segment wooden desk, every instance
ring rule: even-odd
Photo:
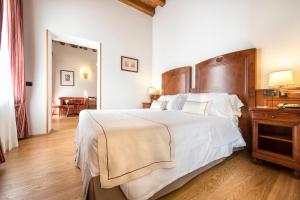
[[[60,102],[60,114],[63,114],[61,113],[66,112],[66,116],[70,115],[68,114],[73,114],[78,115],[81,110],[87,109],[87,98],[83,97],[61,97],[59,98]]]

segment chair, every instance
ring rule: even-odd
[[[61,105],[55,105],[53,101],[52,103],[52,116],[54,113],[55,109],[59,109],[59,118],[61,115]]]
[[[64,100],[64,104],[62,106],[63,110],[64,110],[68,111],[66,113],[67,118],[70,113],[71,110],[73,115],[74,113],[75,107],[76,107],[73,101],[74,100]]]
[[[52,116],[54,113],[55,109],[59,109],[59,119],[62,115],[62,114],[66,113],[66,116],[68,116],[70,111],[71,108],[71,110],[74,109],[74,106],[72,105],[67,104],[69,103],[65,103],[61,105],[55,105],[52,101]]]
[[[60,104],[61,113],[67,114],[65,115],[68,116],[71,114],[79,114],[80,111],[86,109],[87,107],[87,98],[81,97],[61,97],[59,98],[61,106]]]
[[[86,98],[82,98],[80,99],[74,100],[75,109],[78,114],[79,114],[81,110],[87,109],[87,100]]]

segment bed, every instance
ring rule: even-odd
[[[76,163],[81,170],[83,180],[84,196],[85,199],[94,199],[105,200],[109,199],[120,200],[130,199],[133,200],[156,199],[177,189],[196,176],[223,161],[226,157],[230,156],[235,149],[245,146],[245,139],[247,143],[250,124],[249,121],[248,108],[254,105],[252,98],[252,94],[255,90],[255,61],[256,53],[255,49],[251,49],[232,53],[217,57],[200,63],[196,65],[196,92],[226,92],[231,94],[235,94],[243,101],[244,105],[239,123],[239,127],[231,120],[214,116],[200,116],[175,110],[164,111],[146,110],[87,111],[81,112],[76,137],[77,152]],[[113,187],[105,187],[112,186],[103,182],[103,177],[99,176],[102,167],[109,164],[108,157],[104,162],[105,165],[101,165],[102,156],[99,156],[98,148],[102,152],[100,143],[106,139],[106,150],[108,149],[107,138],[102,138],[100,141],[98,132],[105,132],[102,126],[106,122],[102,119],[114,115],[108,124],[113,124],[112,122],[122,116],[134,123],[135,120],[139,121],[147,122],[147,126],[151,127],[161,125],[161,129],[167,126],[165,133],[166,142],[168,140],[167,133],[171,134],[170,141],[172,140],[174,147],[170,144],[170,158],[174,163],[170,162],[170,166],[163,167],[147,172],[147,174],[122,183]],[[182,67],[163,73],[162,78],[162,88],[165,95],[180,93],[187,93],[191,91],[191,67]],[[112,126],[114,131],[117,126]],[[241,135],[240,130],[243,132],[243,138]],[[155,134],[149,130],[149,134]],[[166,156],[165,160],[170,161]],[[106,137],[108,135],[100,134]],[[105,146],[104,142],[101,146]]]

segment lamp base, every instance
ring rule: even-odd
[[[150,97],[151,103],[155,100],[156,100],[161,96],[159,95],[149,95]]]
[[[288,97],[288,95],[286,91],[284,90],[279,90],[279,96],[282,97]]]

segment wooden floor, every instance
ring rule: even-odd
[[[48,135],[36,137],[20,141],[20,147],[6,154],[7,162],[0,166],[0,199],[33,200],[40,200],[55,199],[60,200],[81,199],[82,182],[79,169],[75,168],[74,161],[75,152],[74,141],[75,128],[78,120],[75,117],[70,119],[54,120],[53,126],[55,131]],[[218,200],[228,199],[280,200],[300,200],[300,180],[295,179],[291,170],[266,163],[258,165],[253,164],[247,152],[243,151],[234,155],[223,163],[215,167],[196,178],[179,190],[161,199],[164,200],[201,200],[205,199]]]

